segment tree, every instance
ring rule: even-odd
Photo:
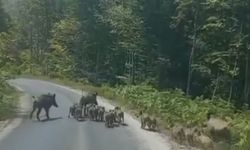
[[[105,82],[114,84],[122,82],[128,84],[136,84],[144,82],[150,83],[159,89],[180,88],[188,95],[197,96],[203,95],[214,100],[219,97],[239,105],[249,102],[250,83],[249,76],[249,2],[245,1],[207,0],[209,1],[195,0],[117,0],[113,1],[101,0],[47,0],[43,1],[35,0],[23,0],[16,4],[17,10],[8,9],[17,29],[14,44],[23,63],[22,67],[30,72],[53,76],[79,78],[86,77],[99,85]],[[2,22],[4,17],[0,17]]]
[[[102,21],[106,23],[111,28],[111,32],[113,39],[118,39],[113,43],[113,49],[114,57],[118,57],[122,58],[118,67],[123,67],[115,74],[126,75],[129,79],[130,83],[134,84],[141,74],[145,74],[144,69],[145,67],[142,62],[143,62],[146,56],[144,50],[144,40],[143,36],[144,36],[143,20],[133,11],[133,7],[135,2],[127,1],[129,2],[124,2],[119,4],[115,3],[111,4],[104,4],[104,15],[102,15]],[[112,62],[115,63],[117,62]]]
[[[194,59],[195,51],[198,49],[197,44],[202,23],[202,5],[202,1],[198,0],[185,0],[181,1],[176,1],[176,6],[177,4],[176,11],[176,16],[173,17],[173,24],[175,28],[179,28],[185,33],[185,37],[189,40],[190,47],[190,51],[188,65],[188,72],[186,90],[186,95],[190,94],[190,87],[191,85],[193,68],[192,67]]]
[[[10,20],[9,16],[5,11],[3,7],[2,1],[0,0],[0,32],[2,32],[7,31],[7,30],[9,27]]]

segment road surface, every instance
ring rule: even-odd
[[[50,121],[38,122],[35,118],[35,112],[32,120],[28,120],[28,112],[26,112],[22,123],[9,134],[4,139],[0,141],[0,150],[151,150],[153,146],[150,147],[148,142],[142,139],[141,135],[138,136],[129,125],[112,128],[106,128],[104,123],[99,123],[86,120],[78,123],[76,120],[67,118],[69,106],[80,99],[81,94],[77,94],[71,90],[66,89],[51,83],[43,81],[27,79],[15,79],[10,82],[24,90],[24,92],[30,95],[39,95],[45,93],[56,93],[56,98],[59,108],[52,107],[50,110],[50,117],[54,119]],[[155,147],[155,150],[168,150],[168,147],[161,149]],[[45,118],[43,110],[41,114],[41,119]]]

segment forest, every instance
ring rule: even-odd
[[[1,80],[6,80],[10,75],[27,74],[46,76],[52,78],[68,79],[78,82],[87,82],[95,86],[108,90],[121,97],[136,108],[142,107],[147,111],[151,110],[163,120],[168,128],[176,122],[191,123],[199,124],[204,120],[206,112],[211,111],[220,116],[228,116],[234,125],[235,138],[234,145],[240,149],[249,149],[250,131],[250,114],[248,110],[250,105],[250,0],[244,0],[105,0],[0,0],[0,70]]]

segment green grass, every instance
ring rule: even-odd
[[[20,94],[19,92],[14,89],[14,88],[9,86],[6,82],[2,82],[0,85],[0,121],[3,120],[9,119],[14,117],[16,113],[16,109],[18,105],[18,101]]]

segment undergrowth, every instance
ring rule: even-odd
[[[16,111],[18,99],[18,92],[6,82],[6,78],[5,77],[1,77],[0,80],[0,121],[3,120],[10,118],[14,116]]]

